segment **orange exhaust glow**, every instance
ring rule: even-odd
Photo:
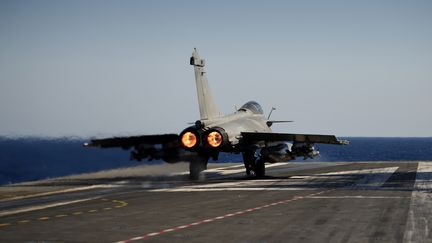
[[[208,144],[213,147],[219,147],[222,143],[222,136],[219,132],[215,131],[209,133],[207,137]]]
[[[191,148],[196,145],[197,141],[197,138],[195,134],[191,132],[187,132],[182,135],[181,139],[183,146],[188,147],[186,148]]]

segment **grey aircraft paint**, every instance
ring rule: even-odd
[[[253,175],[260,177],[265,176],[265,163],[271,163],[292,160],[299,156],[306,158],[312,158],[320,154],[313,147],[313,143],[342,144],[348,144],[348,141],[339,141],[332,135],[320,135],[273,133],[271,129],[272,124],[286,121],[273,121],[266,118],[260,105],[254,101],[249,101],[234,113],[223,116],[214,102],[204,68],[205,62],[199,55],[195,48],[190,59],[190,63],[194,68],[199,109],[201,119],[196,121],[194,125],[185,129],[179,134],[150,135],[127,137],[119,137],[93,140],[83,146],[104,148],[119,147],[126,149],[134,148],[131,154],[131,159],[141,160],[146,159],[161,159],[169,163],[184,161],[190,162],[190,178],[199,180],[201,172],[207,168],[209,158],[217,159],[220,152],[242,153],[247,175]]]

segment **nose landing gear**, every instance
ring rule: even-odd
[[[198,180],[202,179],[203,176],[201,172],[207,169],[207,165],[209,158],[204,156],[198,156],[197,158],[191,161],[190,162],[189,166],[190,172],[189,176],[191,180]]]

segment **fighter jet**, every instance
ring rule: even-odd
[[[150,160],[156,159],[163,160],[169,163],[184,162],[189,162],[190,178],[194,180],[200,179],[201,172],[206,169],[209,159],[217,160],[221,152],[242,154],[246,173],[250,176],[261,177],[265,176],[265,163],[285,162],[300,156],[305,159],[317,157],[320,153],[314,147],[315,143],[333,144],[340,145],[349,143],[345,140],[339,140],[333,135],[313,135],[307,134],[273,133],[271,128],[274,123],[289,122],[270,120],[271,110],[269,116],[265,117],[262,107],[256,101],[249,101],[232,114],[224,115],[220,112],[213,99],[204,69],[205,60],[200,58],[195,48],[190,59],[190,63],[194,68],[200,118],[196,122],[179,133],[108,138],[102,139],[94,139],[83,146],[106,148],[118,147],[128,150],[132,149],[131,154],[131,159],[140,161],[145,159]]]

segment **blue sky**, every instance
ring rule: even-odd
[[[293,124],[275,125],[274,129],[279,132],[336,134],[342,136],[432,136],[432,44],[432,1],[43,1],[14,1],[2,0],[0,6],[0,135],[65,136],[96,136],[129,135],[178,132],[199,117],[192,67],[188,63],[193,47],[197,47],[202,57],[206,59],[207,75],[217,103],[224,113],[229,113],[249,100],[257,100],[267,113],[273,105],[277,108],[272,118],[296,120]]]

